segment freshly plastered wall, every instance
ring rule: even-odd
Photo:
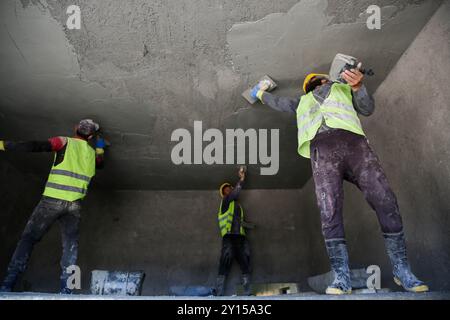
[[[336,52],[356,55],[376,71],[376,76],[366,81],[370,89],[375,90],[401,55],[438,7],[441,1],[431,0],[380,0],[374,1],[318,0],[154,0],[101,0],[5,0],[0,2],[0,17],[3,23],[0,29],[0,120],[1,136],[10,139],[45,139],[53,135],[70,135],[74,124],[81,118],[91,117],[99,121],[107,138],[112,144],[108,156],[107,174],[97,176],[96,182],[104,189],[153,190],[215,189],[217,182],[225,178],[236,165],[175,165],[170,158],[172,149],[171,134],[175,129],[185,128],[191,131],[195,120],[202,121],[204,128],[280,129],[280,167],[276,176],[260,176],[259,165],[248,166],[252,177],[248,185],[251,189],[278,189],[301,188],[310,176],[308,162],[298,158],[295,149],[295,118],[257,105],[252,108],[241,96],[242,92],[264,74],[269,74],[280,84],[278,94],[299,95],[299,88],[306,73],[315,70],[327,71]],[[369,30],[366,25],[366,9],[375,3],[382,9],[382,30]],[[14,166],[41,175],[48,166],[45,159],[35,161],[31,164],[19,155],[14,160]],[[80,6],[82,22],[81,30],[67,30],[67,7],[74,4]]]

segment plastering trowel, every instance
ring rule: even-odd
[[[277,87],[277,85],[274,80],[269,77],[269,76],[266,75],[258,81],[255,85],[261,82],[262,81],[267,81],[268,85],[269,83],[269,88],[267,91],[269,92],[273,90]],[[253,87],[254,86],[252,86],[242,93],[242,95],[250,104],[254,104],[258,100],[251,97],[251,91]]]

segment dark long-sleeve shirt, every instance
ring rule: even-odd
[[[237,200],[242,189],[242,186],[243,182],[239,180],[234,188],[231,193],[227,196],[223,198],[222,203],[222,209],[221,214],[225,213],[228,209],[231,202],[235,200],[235,206],[233,216],[232,228],[231,229],[230,234],[240,234],[241,222],[241,215],[240,217],[241,208]]]
[[[301,97],[300,98],[280,97],[267,92],[262,94],[262,102],[275,110],[283,112],[295,113],[299,105]],[[363,84],[358,91],[352,93],[353,106],[358,114],[365,116],[369,116],[374,112],[375,106],[373,97],[368,92],[365,86]],[[327,98],[331,90],[332,82],[329,82],[315,88],[313,95],[320,104]],[[327,131],[325,130],[331,129],[323,122],[319,132]]]
[[[61,163],[64,159],[67,143],[67,138],[63,137],[54,137],[44,141],[34,141],[22,142],[4,141],[5,151],[26,152],[56,152],[55,164]],[[101,169],[103,167],[104,161],[103,153],[96,152],[96,165],[97,169]]]

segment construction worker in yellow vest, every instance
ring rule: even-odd
[[[343,179],[356,185],[363,193],[370,206],[375,210],[384,236],[386,249],[393,268],[394,281],[408,291],[415,292],[426,292],[429,288],[411,272],[407,257],[403,226],[395,194],[391,189],[378,158],[369,144],[357,114],[368,116],[374,112],[374,102],[363,83],[363,75],[357,68],[342,72],[340,82],[331,82],[326,74],[310,74],[304,79],[303,89],[305,93],[300,99],[276,96],[267,92],[268,84],[261,82],[253,88],[251,95],[277,111],[296,113],[298,130],[298,152],[300,156],[310,159],[315,187],[317,202],[321,215],[322,229],[332,269],[335,275],[334,282],[326,289],[326,294],[345,294],[352,293],[349,264],[343,224]]]
[[[12,291],[19,275],[25,271],[30,256],[34,246],[44,235],[54,222],[58,221],[61,226],[63,250],[60,265],[62,269],[61,278],[61,294],[69,294],[73,291],[68,286],[67,281],[70,275],[67,271],[68,266],[76,265],[77,259],[81,202],[87,194],[88,187],[95,174],[96,167],[102,167],[105,144],[104,139],[96,133],[100,126],[88,118],[79,122],[75,129],[75,137],[55,137],[45,141],[17,142],[0,140],[0,150],[8,152],[55,152],[54,161],[41,199],[30,217],[23,233],[9,264],[6,276],[0,288],[4,292]],[[87,142],[96,136],[95,151]]]
[[[249,223],[245,222],[243,209],[237,201],[245,179],[245,171],[242,167],[239,171],[239,180],[234,188],[230,183],[225,183],[220,186],[219,192],[222,199],[219,207],[218,216],[218,221],[221,237],[222,235],[222,245],[218,275],[216,283],[216,295],[220,296],[224,295],[226,278],[230,270],[234,257],[238,262],[242,272],[242,283],[244,290],[244,295],[250,295],[251,291],[250,284],[250,275],[251,271],[250,260],[250,248],[248,240],[246,236],[245,228],[249,228],[254,227]]]

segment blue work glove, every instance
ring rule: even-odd
[[[266,81],[262,81],[257,84],[257,85],[253,87],[250,93],[250,96],[255,99],[260,99],[260,96],[262,96],[257,94],[261,91],[266,91],[269,89],[270,85],[271,84]]]
[[[104,149],[106,146],[105,140],[101,137],[97,137],[95,147],[97,149]]]
[[[260,89],[259,83],[258,85],[254,86],[251,91],[250,96],[255,99],[257,99],[257,94]]]

